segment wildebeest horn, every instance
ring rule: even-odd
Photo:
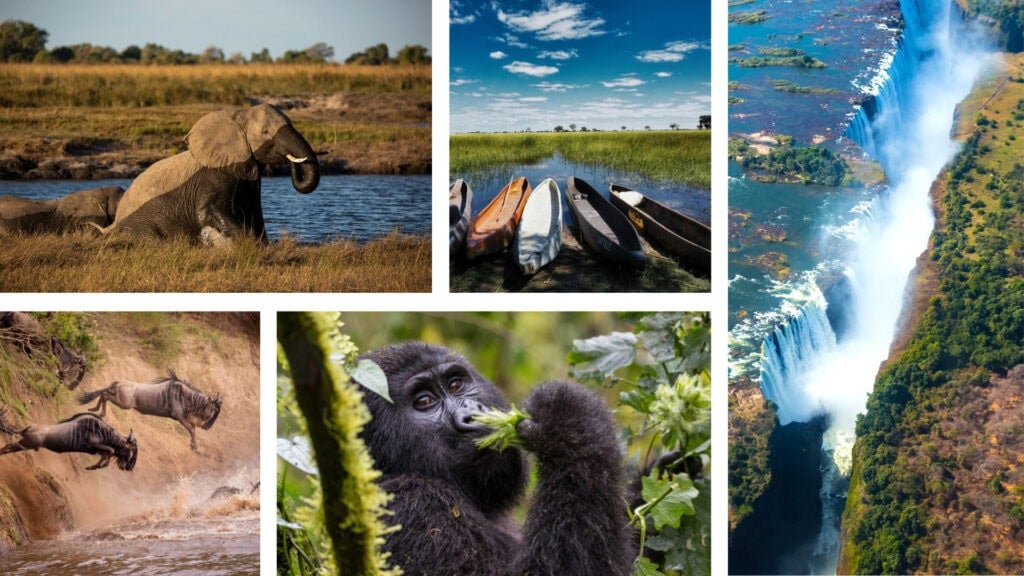
[[[127,442],[131,443],[132,442],[134,441],[133,434],[133,429],[130,429],[130,432],[127,438]]]
[[[178,380],[177,376],[172,368],[168,367],[168,372],[170,377],[174,380]]]

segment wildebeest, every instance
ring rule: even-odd
[[[0,455],[18,452],[24,450],[37,450],[44,448],[57,453],[78,452],[101,455],[99,462],[85,469],[92,470],[106,467],[112,457],[116,458],[119,470],[132,471],[135,465],[138,451],[137,443],[131,431],[127,437],[121,436],[117,431],[96,415],[88,413],[80,413],[51,425],[36,427],[30,426],[18,431],[11,429],[0,419],[0,431],[12,435],[20,435],[22,439],[0,448]]]
[[[195,425],[199,423],[205,431],[212,426],[219,415],[222,404],[219,393],[214,397],[208,396],[188,382],[177,377],[173,370],[168,369],[169,377],[160,378],[148,383],[114,381],[105,389],[80,394],[78,398],[79,404],[86,404],[99,397],[97,404],[88,410],[94,412],[99,411],[99,416],[104,416],[107,401],[123,409],[134,409],[143,414],[172,418],[182,424],[190,434],[192,450],[198,451],[195,434]]]
[[[80,384],[86,373],[87,365],[85,357],[67,347],[55,336],[47,336],[39,322],[29,314],[22,312],[0,312],[0,328],[3,332],[3,336],[12,341],[28,356],[32,356],[33,352],[40,349],[49,351],[55,359],[58,379],[68,388],[73,390]]]

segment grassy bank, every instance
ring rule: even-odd
[[[133,176],[153,162],[184,149],[182,139],[200,115],[213,110],[270,102],[282,108],[315,149],[327,151],[321,158],[325,173],[429,173],[431,164],[431,68],[427,66],[208,65],[204,66],[86,65],[27,65],[0,64],[0,146],[5,151],[0,160],[0,177],[47,177],[28,175],[32,168],[46,162],[83,163],[97,167],[73,177],[117,177],[103,171],[119,164],[127,165],[127,176]]]
[[[514,134],[453,134],[450,139],[450,174],[457,175],[499,167],[535,163],[557,152],[569,161],[604,166],[622,171],[639,173],[651,178],[669,180],[695,187],[710,188],[710,131],[683,130],[679,131],[579,132]]]
[[[299,244],[289,238],[262,246],[250,238],[237,239],[231,247],[215,248],[194,246],[182,240],[139,242],[129,246],[125,240],[97,238],[88,233],[64,236],[10,236],[4,238],[5,249],[0,252],[0,292],[341,292],[425,292],[431,288],[430,238],[392,235],[364,244],[341,240],[318,245]]]
[[[919,283],[905,319],[908,329],[897,339],[892,356],[877,377],[864,417],[858,421],[854,473],[843,519],[843,554],[839,568],[842,573],[1023,573],[1024,558],[1024,471],[1019,464],[1024,442],[1020,389],[1024,374],[1024,174],[1020,153],[1024,130],[1024,55],[1004,55],[1008,64],[994,76],[982,81],[958,109],[956,133],[964,146],[931,189],[939,217],[925,261],[918,262],[929,282]]]

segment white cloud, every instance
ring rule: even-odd
[[[647,83],[645,81],[632,76],[622,76],[612,81],[601,81],[601,84],[608,88],[633,88]]]
[[[505,53],[499,50],[500,51],[494,51],[489,54],[490,58],[499,60],[507,57],[509,55]]]
[[[450,22],[452,25],[467,24],[474,22],[476,18],[476,13],[467,14],[463,15],[461,3],[453,0],[450,4]]]
[[[657,63],[664,62],[676,62],[681,61],[685,58],[685,54],[698,49],[702,47],[700,43],[694,42],[673,41],[666,44],[664,49],[660,50],[651,50],[642,52],[636,56],[637,60],[644,62],[653,62]]]
[[[524,102],[545,102],[549,99],[547,97],[543,97],[537,96],[539,97],[525,97],[519,98],[519,101]]]
[[[504,35],[494,38],[498,41],[506,44],[511,47],[522,48],[528,48],[529,46],[525,43],[520,40],[519,37],[509,33],[505,33]]]
[[[569,84],[561,83],[545,82],[536,83],[530,85],[539,89],[544,92],[556,92],[560,93],[575,89],[587,87],[588,85]]]
[[[475,80],[461,79],[457,79],[450,82],[450,86],[455,87],[471,84],[476,82]]]
[[[548,58],[556,60],[566,60],[577,57],[578,53],[576,49],[570,49],[572,50],[543,51],[538,54],[538,58],[544,59]]]
[[[498,20],[517,32],[535,33],[539,40],[562,40],[583,38],[606,34],[600,28],[605,22],[601,17],[588,18],[583,16],[585,5],[547,0],[541,9],[533,12],[506,13],[495,4]]]
[[[658,72],[654,75],[660,78],[667,78],[672,76],[672,72]]]
[[[502,67],[512,73],[538,77],[542,77],[557,73],[559,71],[557,67],[538,65],[526,62],[516,61]]]

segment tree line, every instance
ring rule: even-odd
[[[131,45],[120,51],[108,46],[102,46],[85,43],[57,47],[47,50],[48,32],[29,22],[18,20],[6,20],[0,26],[0,62],[69,63],[97,64],[102,63],[166,64],[171,65],[208,64],[270,64],[275,63],[290,64],[329,63],[334,61],[334,48],[322,41],[303,49],[288,50],[275,60],[267,48],[252,53],[247,57],[239,51],[228,55],[220,48],[212,45],[199,54],[190,53],[177,49],[170,49],[155,43],[148,43],[143,46]],[[387,44],[381,43],[350,55],[343,63],[348,64],[371,65],[404,64],[430,64],[431,60],[426,47],[419,45],[406,45],[392,58]]]

